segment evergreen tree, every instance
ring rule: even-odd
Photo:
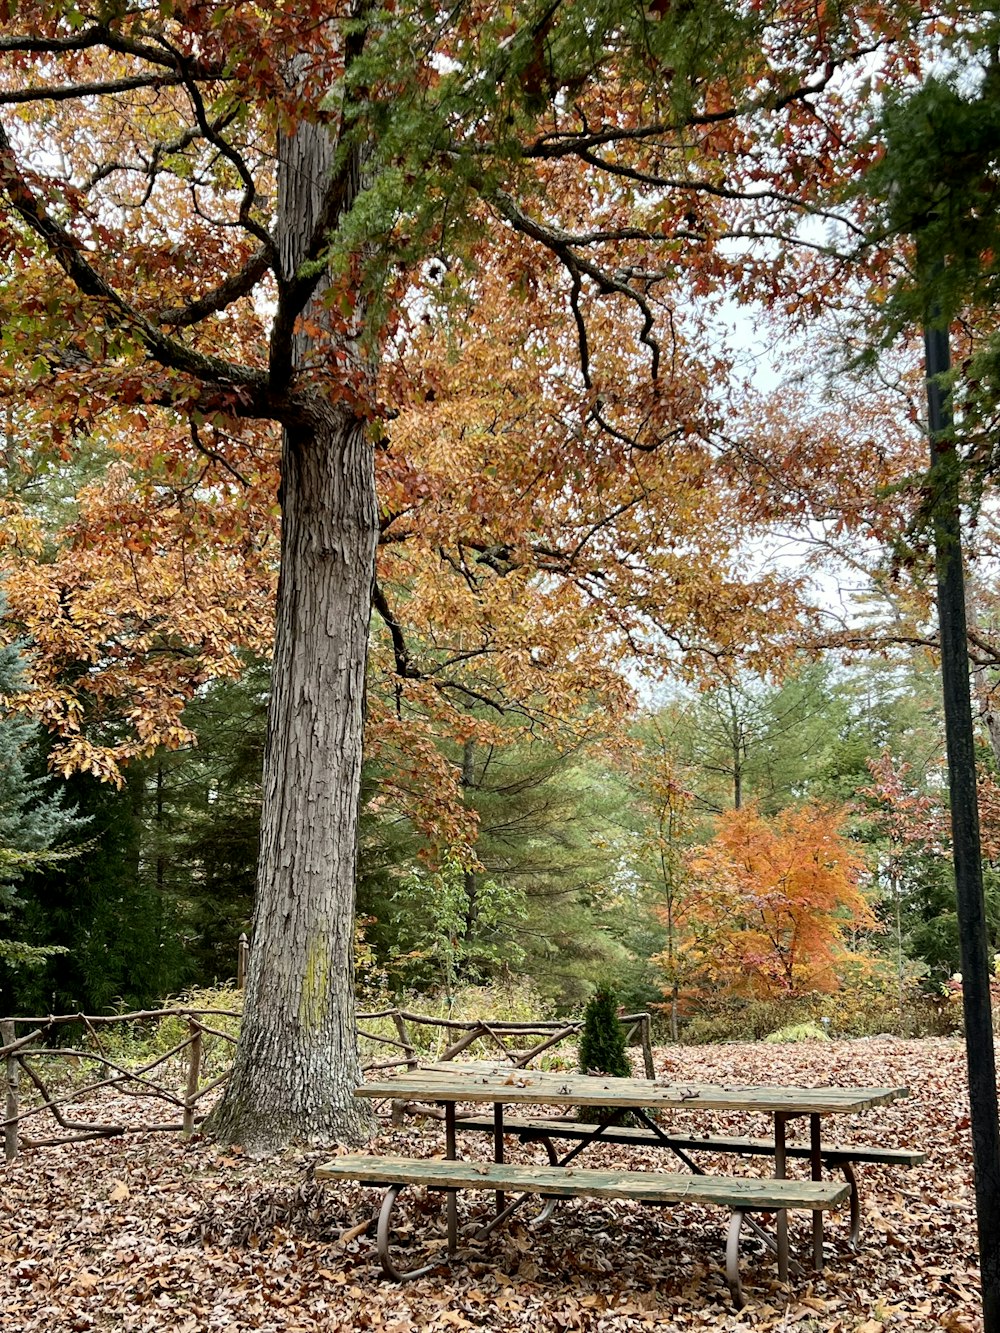
[[[609,985],[600,985],[587,1003],[579,1046],[579,1064],[582,1073],[612,1077],[629,1077],[632,1073],[627,1053],[624,1032],[618,1019],[618,1001],[614,991]],[[596,1106],[579,1107],[579,1119],[589,1122],[596,1122],[610,1117],[614,1113],[612,1108]],[[625,1117],[618,1123],[627,1123],[629,1118]]]
[[[159,754],[154,772],[149,772],[143,848],[144,870],[156,880],[162,896],[175,905],[187,957],[197,982],[209,985],[235,976],[237,937],[250,928],[260,833],[261,789],[269,680],[267,664],[250,660],[239,679],[216,681],[185,710],[185,723],[197,734],[197,746],[179,752]]]
[[[67,869],[50,857],[23,867],[18,902],[20,953],[39,962],[31,972],[0,967],[0,1009],[11,1012],[76,1008],[98,1012],[114,1005],[142,1008],[190,984],[212,984],[235,975],[237,938],[249,926],[259,835],[260,785],[267,692],[267,667],[252,662],[239,680],[213,683],[187,710],[184,720],[198,736],[198,746],[170,752],[163,750],[130,765],[121,791],[84,774],[71,776],[62,787],[90,834],[86,851]],[[41,836],[61,802],[43,799],[29,805],[21,837]],[[24,753],[41,771],[44,745],[26,724],[16,724],[35,736],[35,746]],[[17,776],[0,751],[1,781],[11,785]],[[45,793],[47,778],[29,778],[29,790]]]
[[[366,935],[394,986],[428,986],[440,980],[442,940],[433,948],[429,942],[449,922],[448,956],[455,962],[456,979],[478,984],[498,975],[526,975],[543,998],[561,1009],[576,1009],[590,989],[594,975],[630,961],[619,936],[621,919],[608,905],[608,886],[613,872],[613,811],[608,808],[608,791],[597,772],[577,754],[560,752],[552,743],[524,737],[503,746],[467,743],[459,756],[465,801],[476,812],[478,834],[471,857],[462,857],[461,884],[454,883],[454,866],[442,877],[425,874],[414,865],[421,844],[410,825],[372,799],[363,815],[358,896],[359,915],[367,918]],[[378,792],[378,773],[370,766],[365,779],[374,795]],[[448,909],[439,900],[446,879]]]
[[[0,963],[9,975],[42,963],[52,950],[11,936],[21,905],[18,885],[25,875],[42,864],[53,866],[63,857],[52,849],[81,828],[84,822],[73,809],[66,806],[63,791],[53,790],[52,779],[37,771],[39,758],[39,728],[9,712],[0,713]],[[14,698],[23,685],[23,661],[20,644],[0,646],[0,698]],[[4,606],[0,600],[0,617]]]
[[[626,1050],[625,1036],[618,1018],[618,1000],[613,988],[606,984],[598,987],[586,1006],[579,1048],[580,1072],[615,1077],[628,1077],[632,1073]]]
[[[24,879],[20,917],[25,935],[32,943],[58,951],[39,968],[22,975],[0,979],[0,1008],[14,1012],[63,1011],[103,1012],[115,1007],[135,1008],[154,1004],[195,978],[175,903],[157,893],[156,881],[142,860],[143,810],[147,777],[141,764],[128,769],[126,785],[121,791],[86,774],[67,779],[68,794],[87,821],[88,845],[63,874],[43,865]]]

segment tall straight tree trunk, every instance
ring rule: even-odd
[[[355,1031],[353,941],[357,830],[363,732],[365,673],[377,530],[373,456],[364,421],[318,378],[298,392],[302,419],[284,431],[282,466],[282,535],[272,692],[265,763],[261,841],[254,929],[247,974],[243,1026],[233,1074],[211,1128],[217,1136],[257,1152],[273,1150],[294,1139],[364,1140],[370,1115],[351,1094],[360,1077]],[[283,270],[288,279],[301,263],[330,173],[332,152],[325,128],[304,124],[280,145],[279,212]],[[312,347],[308,334],[298,333],[295,348],[295,366],[305,368]],[[322,286],[304,312],[307,320],[323,323]]]

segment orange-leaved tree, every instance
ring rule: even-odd
[[[839,966],[848,956],[848,935],[875,928],[877,924],[860,886],[865,872],[863,860],[845,834],[845,810],[812,804],[786,810],[769,820],[751,803],[721,816],[714,839],[691,858],[691,877],[687,891],[688,915],[692,936],[689,946],[703,990],[759,998],[791,997],[837,990]]]

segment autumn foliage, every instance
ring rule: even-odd
[[[708,990],[755,998],[790,997],[838,989],[838,966],[846,960],[848,934],[875,928],[875,919],[860,887],[864,863],[844,834],[844,811],[812,804],[785,811],[769,820],[752,804],[721,816],[715,838],[691,857],[687,920],[690,934],[685,946],[688,976],[694,991]]]

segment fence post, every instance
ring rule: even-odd
[[[640,1036],[643,1054],[645,1073],[648,1080],[655,1080],[655,1072],[651,1035],[651,1019],[648,1012],[642,1015],[640,1022]]]
[[[18,1154],[19,1142],[17,1118],[19,1113],[19,1079],[20,1067],[16,1054],[8,1054],[5,1060],[6,1083],[4,1148],[6,1162],[14,1160]],[[0,1025],[0,1045],[7,1046],[13,1045],[16,1039],[16,1029],[13,1020],[1,1020]]]
[[[189,1060],[183,1119],[183,1132],[186,1137],[190,1137],[194,1130],[195,1107],[200,1079],[202,1048],[202,1030],[200,1024],[193,1017],[188,1020],[191,1037],[189,1048]]]
[[[403,1045],[407,1061],[407,1068],[417,1068],[418,1060],[403,1016],[397,1009],[393,1012],[392,1017],[399,1039]]]
[[[239,937],[238,944],[237,973],[237,988],[242,991],[245,986],[246,971],[249,949],[249,942],[246,933],[242,932]]]

